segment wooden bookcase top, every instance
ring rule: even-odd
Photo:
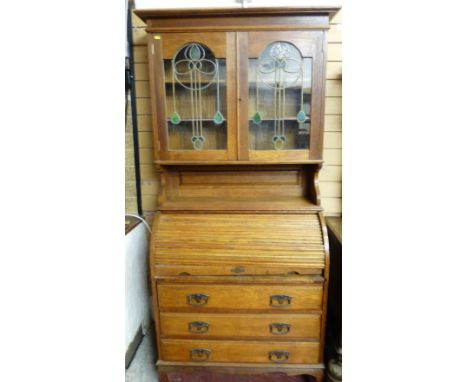
[[[272,16],[276,15],[281,16],[310,15],[328,15],[330,18],[342,8],[338,6],[311,6],[309,7],[263,7],[241,8],[219,8],[197,9],[141,9],[135,10],[135,14],[144,21],[155,18],[182,18],[205,17],[217,17],[228,16],[232,17],[239,16],[253,16],[257,17],[266,16]]]

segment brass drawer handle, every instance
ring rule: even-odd
[[[286,323],[272,323],[268,326],[270,326],[270,333],[277,335],[284,335],[290,333],[291,327],[291,325]]]
[[[287,362],[289,358],[289,352],[285,351],[272,351],[270,352],[269,353],[269,360],[275,363],[280,363]]]
[[[208,332],[209,328],[209,324],[205,322],[197,321],[193,321],[195,322],[191,322],[188,324],[188,328],[189,332],[199,334],[203,334]]]
[[[199,348],[195,349],[192,349],[190,352],[190,356],[192,360],[197,361],[205,361],[209,359],[211,352],[212,351],[208,349]]]
[[[208,302],[209,296],[204,294],[192,294],[187,296],[187,301],[189,305],[196,306],[203,306],[207,304]]]
[[[270,305],[274,307],[285,307],[291,305],[292,297],[285,295],[274,295],[270,296]]]

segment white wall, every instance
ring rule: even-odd
[[[149,270],[148,261],[148,240],[149,236],[146,227],[141,223],[126,235],[125,272],[125,305],[126,309],[125,316],[126,320],[125,325],[125,351],[127,351],[128,346],[133,339],[140,326],[143,326],[143,332],[149,326],[150,312],[150,307],[149,278],[148,274]]]

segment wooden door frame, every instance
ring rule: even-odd
[[[223,150],[169,150],[168,134],[167,127],[165,84],[164,64],[163,39],[168,36],[172,37],[179,36],[188,43],[192,40],[193,33],[148,33],[150,85],[153,130],[154,134],[153,141],[154,157],[155,161],[224,161],[233,161],[237,159],[237,88],[236,77],[237,65],[235,32],[222,32],[226,37],[224,46],[226,65],[226,104],[227,114],[226,118],[227,138],[227,148]],[[197,37],[205,35],[203,43],[209,47],[209,40],[213,38],[213,34],[209,32],[198,32]],[[156,107],[160,105],[164,104],[164,107]]]
[[[239,160],[243,160],[259,162],[288,162],[313,160],[318,161],[322,160],[323,136],[324,106],[324,94],[326,75],[326,71],[324,67],[326,63],[326,57],[324,51],[324,44],[326,44],[326,30],[309,30],[307,31],[249,31],[237,33],[238,56],[237,60],[238,72],[238,119],[239,141]],[[260,51],[256,51],[261,47],[256,47],[254,52],[250,52],[251,48],[249,40],[256,44],[265,39],[264,49],[270,43],[277,41],[287,41],[298,47],[297,41],[300,34],[304,49],[310,49],[305,57],[312,57],[312,76],[310,112],[310,127],[309,150],[249,150],[249,123],[250,117],[248,109],[249,105],[248,62],[249,58],[258,58]],[[310,45],[304,45],[304,41],[310,38]]]

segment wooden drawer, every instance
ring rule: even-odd
[[[269,265],[246,264],[242,265],[237,265],[234,263],[227,264],[219,262],[214,265],[205,264],[201,265],[191,264],[187,265],[183,264],[167,264],[167,260],[165,263],[158,263],[154,264],[154,275],[158,277],[187,275],[196,276],[201,276],[210,275],[214,276],[219,275],[229,276],[236,275],[284,275],[288,274],[313,275],[321,275],[324,270],[316,264],[291,264]]]
[[[240,341],[219,341],[197,340],[186,340],[162,339],[161,360],[168,361],[195,362],[205,363],[206,362],[231,362],[254,363],[291,364],[314,364],[319,363],[319,342],[294,342]]]
[[[323,285],[248,285],[232,284],[221,285],[199,284],[158,284],[158,293],[159,306],[161,311],[192,311],[221,310],[243,310],[250,309],[283,311],[306,310],[321,310]]]
[[[160,313],[160,321],[161,335],[164,337],[176,337],[187,336],[197,338],[224,337],[262,337],[269,338],[273,340],[287,338],[300,338],[319,339],[320,335],[321,314],[262,314],[258,315],[242,314],[207,314],[199,313],[195,314],[177,313]]]

